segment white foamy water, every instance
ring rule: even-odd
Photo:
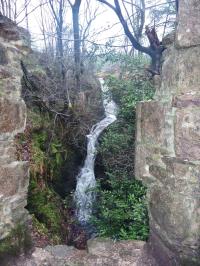
[[[103,78],[99,78],[103,95],[103,103],[105,111],[105,118],[93,126],[90,132],[87,136],[88,141],[87,146],[87,155],[85,160],[84,165],[77,177],[77,184],[74,198],[76,203],[76,212],[79,222],[83,224],[88,222],[89,218],[91,217],[92,211],[92,205],[95,200],[95,194],[94,189],[96,185],[94,170],[94,164],[96,156],[97,148],[97,144],[98,138],[105,128],[106,128],[116,120],[117,108],[116,104],[110,99],[106,96],[108,89],[104,84]]]

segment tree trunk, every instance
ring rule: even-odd
[[[129,39],[133,47],[138,51],[146,54],[150,56],[152,61],[151,63],[151,67],[149,70],[152,74],[153,75],[159,75],[160,73],[161,59],[162,53],[165,49],[162,45],[158,39],[158,37],[154,28],[152,29],[148,29],[150,28],[146,27],[146,34],[149,40],[151,46],[147,47],[143,46],[132,33],[122,13],[121,6],[120,8],[119,0],[114,0],[114,5],[110,4],[107,0],[96,0],[106,5],[113,10],[116,14],[124,30],[125,34]]]
[[[1,10],[3,15],[5,16],[5,9],[4,2],[5,1],[1,0]]]
[[[74,40],[74,53],[75,69],[76,87],[79,92],[80,90],[80,74],[81,56],[80,48],[81,44],[80,37],[79,18],[79,12],[80,8],[81,0],[76,0],[74,5],[72,7],[73,24]]]

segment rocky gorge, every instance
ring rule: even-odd
[[[200,168],[199,161],[200,147],[199,120],[200,104],[199,93],[200,81],[199,77],[200,65],[199,57],[200,53],[200,3],[196,0],[185,1],[180,0],[176,33],[170,36],[170,42],[166,43],[167,48],[165,52],[160,84],[152,101],[137,103],[137,123],[135,171],[135,176],[143,182],[148,187],[148,207],[150,223],[150,237],[148,242],[127,240],[116,242],[109,239],[95,238],[88,241],[86,250],[78,250],[73,247],[62,245],[49,246],[32,250],[29,254],[20,256],[4,265],[29,266],[57,265],[64,266],[80,265],[87,266],[99,265],[140,266],[178,266],[200,266]],[[27,162],[17,161],[14,137],[25,129],[26,119],[26,107],[21,95],[21,83],[22,71],[20,65],[20,60],[29,53],[29,42],[28,33],[9,20],[0,15],[0,149],[1,153],[0,182],[0,258],[4,259],[8,255],[12,254],[10,247],[23,253],[29,247],[28,226],[30,217],[26,209],[29,178],[29,171]]]

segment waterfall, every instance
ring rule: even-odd
[[[94,189],[96,185],[94,170],[94,164],[96,156],[97,150],[97,144],[98,138],[105,128],[106,128],[116,120],[117,108],[116,104],[108,97],[108,90],[107,85],[106,87],[102,78],[99,79],[103,96],[103,104],[105,112],[105,118],[93,126],[90,132],[87,136],[88,141],[87,144],[87,155],[84,164],[77,177],[77,184],[74,198],[76,203],[76,212],[78,220],[82,224],[86,224],[88,221],[92,213],[92,205],[95,200],[95,194]]]

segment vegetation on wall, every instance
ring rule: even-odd
[[[36,234],[41,239],[43,238],[44,243],[48,242],[56,244],[61,243],[65,237],[67,232],[63,233],[63,226],[66,222],[68,217],[65,214],[63,198],[61,197],[63,192],[57,184],[62,183],[62,177],[63,165],[65,161],[71,159],[70,152],[66,155],[66,151],[69,149],[61,136],[58,132],[52,137],[53,119],[48,113],[42,113],[33,108],[32,110],[28,109],[28,121],[25,133],[19,135],[17,141],[18,159],[25,160],[29,160],[30,164],[30,179],[27,208],[32,216],[33,228],[32,232],[34,240]],[[65,145],[65,149],[59,149],[54,147]]]
[[[7,262],[7,260],[18,255],[23,252],[23,253],[27,253],[32,246],[32,242],[28,228],[23,225],[25,224],[20,224],[20,223],[15,226],[15,228],[10,232],[9,236],[2,240],[0,240],[0,257],[1,265],[8,265]]]
[[[72,205],[72,195],[76,182],[75,178],[85,154],[85,136],[93,124],[101,118],[101,104],[99,92],[93,82],[92,86],[85,78],[84,90],[76,95],[71,94],[72,106],[67,108],[56,95],[52,99],[49,94],[54,89],[49,87],[52,76],[50,67],[47,73],[42,62],[37,66],[38,58],[34,63],[29,59],[26,64],[30,70],[26,78],[31,82],[32,86],[24,80],[23,94],[28,107],[28,122],[25,134],[19,135],[18,142],[19,159],[30,161],[30,181],[28,203],[27,207],[33,218],[33,225],[37,235],[51,243],[65,243],[67,238],[70,243],[74,242],[70,239],[70,224],[74,223],[74,219],[71,215]],[[113,237],[117,239],[148,239],[148,218],[145,200],[146,188],[134,178],[135,107],[137,101],[151,99],[155,90],[150,80],[141,70],[147,62],[145,57],[140,56],[132,58],[121,54],[109,53],[106,59],[109,64],[114,65],[120,61],[120,67],[117,72],[107,76],[105,80],[110,90],[111,95],[119,107],[118,120],[106,132],[102,137],[99,151],[102,162],[104,173],[99,178],[98,199],[93,222],[98,231],[100,236]],[[54,83],[58,81],[55,75]],[[34,93],[30,88],[35,88]]]
[[[119,108],[118,119],[107,131],[102,137],[99,151],[106,176],[99,175],[99,184],[97,189],[98,197],[95,216],[94,215],[93,222],[97,229],[99,235],[119,239],[136,239],[147,240],[149,228],[148,225],[148,217],[145,198],[146,190],[140,181],[136,180],[134,176],[134,148],[135,144],[136,114],[136,105],[137,101],[152,99],[154,93],[154,89],[153,85],[147,76],[140,70],[145,62],[143,57],[133,58],[121,55],[112,55],[112,62],[120,59],[121,65],[121,72],[117,75],[107,76],[106,81],[112,94],[113,99],[115,100]]]
[[[91,127],[102,115],[101,95],[98,84],[95,79],[92,73],[85,76],[82,80],[82,92],[73,91],[71,94],[71,106],[68,106],[65,91],[60,83],[59,75],[56,75],[57,68],[52,63],[47,64],[48,59],[44,58],[42,54],[33,53],[27,58],[22,67],[24,72],[24,76],[22,81],[23,87],[22,93],[28,109],[27,126],[24,134],[19,135],[16,142],[19,160],[25,160],[30,162],[30,181],[27,208],[32,215],[33,227],[33,237],[39,245],[64,243],[73,242],[73,235],[70,228],[72,223],[74,223],[73,210],[73,199],[72,194],[75,188],[76,182],[76,176],[85,154],[85,137]],[[57,91],[54,90],[56,85]]]

